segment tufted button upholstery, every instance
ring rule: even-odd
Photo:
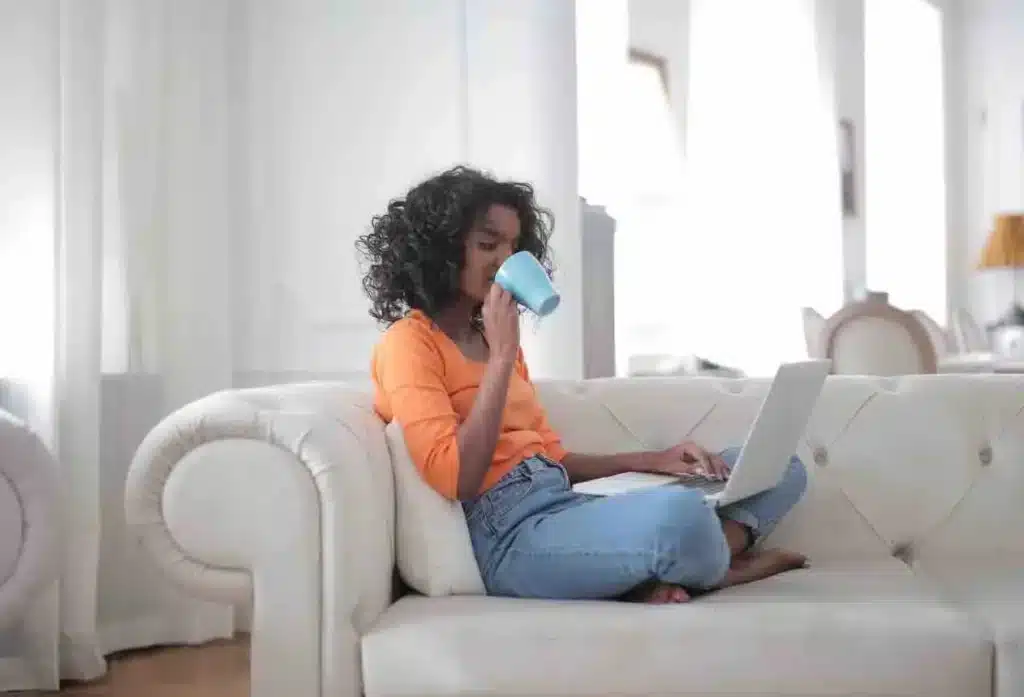
[[[993,454],[992,450],[990,446],[983,446],[979,451],[978,455],[980,463],[984,466],[990,465],[992,461]]]
[[[1013,491],[1024,501],[1024,393],[1013,376],[947,376],[864,377],[834,376],[828,380],[797,453],[815,465],[804,507],[793,514],[800,519],[812,510],[842,524],[846,539],[825,543],[794,524],[785,528],[809,546],[805,551],[834,557],[847,543],[864,554],[888,558],[896,545],[912,545],[924,559],[932,555],[1024,553],[1024,536],[1006,537],[1005,528],[1024,529],[1024,507],[1008,500]],[[599,452],[664,448],[687,437],[715,450],[738,444],[755,417],[770,380],[746,379],[716,384],[708,380],[649,379],[641,381],[605,381],[590,384],[587,394],[579,396],[577,383],[545,383],[538,387],[550,417],[570,451]],[[1018,454],[996,462],[994,451]],[[979,475],[978,461],[987,467]]]
[[[893,378],[830,376],[796,452],[810,466],[805,497],[766,542],[809,554],[810,568],[702,597],[679,611],[617,603],[517,600],[476,595],[388,598],[403,499],[395,493],[393,457],[368,395],[340,385],[279,386],[212,396],[173,415],[151,433],[136,455],[126,489],[126,513],[143,546],[168,576],[193,593],[232,601],[252,597],[260,621],[253,634],[253,695],[578,694],[685,694],[750,695],[828,694],[832,695],[1024,695],[1024,381],[1014,376],[936,375]],[[609,453],[665,448],[689,437],[714,450],[741,443],[770,384],[757,379],[648,378],[537,384],[551,422],[570,451]]]
[[[727,382],[723,383],[723,387],[724,391],[730,394],[737,395],[741,394],[744,390],[744,382],[737,380]]]
[[[909,565],[913,562],[913,547],[908,544],[896,544],[892,550],[892,556]]]
[[[880,391],[891,392],[895,392],[899,390],[902,383],[901,379],[897,377],[893,377],[880,377],[878,383]]]

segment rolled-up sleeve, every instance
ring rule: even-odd
[[[457,434],[459,419],[444,384],[444,363],[430,336],[415,325],[410,324],[385,333],[375,353],[373,365],[374,380],[391,413],[391,418],[400,425],[412,460],[430,486],[448,499],[457,500],[459,465]]]

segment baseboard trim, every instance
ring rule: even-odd
[[[199,645],[215,639],[229,639],[236,632],[233,608],[229,606],[212,606],[207,609],[186,613],[183,617],[172,618],[161,612],[125,621],[105,623],[98,631],[101,653],[105,655],[125,650],[164,645]]]
[[[1,657],[0,662],[0,693],[18,691],[34,691],[48,688],[41,683],[32,670],[30,661],[21,657]]]

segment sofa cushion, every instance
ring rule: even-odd
[[[466,594],[485,594],[485,588],[473,552],[464,513],[460,503],[447,500],[430,487],[418,471],[408,452],[400,425],[393,421],[385,430],[395,478],[396,516],[396,560],[401,577],[410,587],[427,596],[436,596]]]
[[[936,586],[945,597],[958,605],[988,633],[995,646],[995,694],[999,697],[1011,695],[1024,695],[1024,565],[1009,555],[1000,560],[989,558],[966,558],[937,565],[919,565],[918,572]]]
[[[651,606],[612,602],[570,601],[563,602],[474,597],[404,598],[389,609],[362,640],[364,684],[368,697],[486,694],[493,697],[575,695],[829,695],[952,697],[990,694],[992,649],[982,633],[954,608],[945,605],[896,560],[887,563],[821,567],[797,571],[757,583],[710,594],[683,605]]]

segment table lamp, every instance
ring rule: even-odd
[[[1020,334],[1024,332],[1024,308],[1016,301],[1019,277],[1024,267],[1024,213],[1007,213],[996,215],[994,226],[985,244],[978,267],[983,270],[990,269],[1009,269],[1012,279],[1011,307],[997,322],[988,328],[995,333],[1008,333],[1007,339],[1016,345],[1019,341]],[[997,337],[993,337],[996,344],[1005,343]]]

